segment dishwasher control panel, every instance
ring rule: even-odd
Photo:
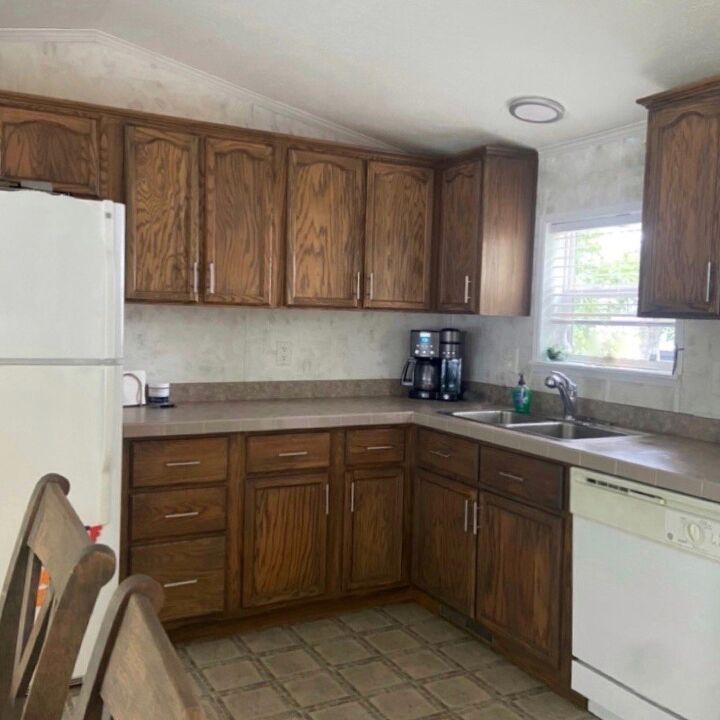
[[[668,508],[665,515],[665,537],[672,544],[720,560],[720,522]]]

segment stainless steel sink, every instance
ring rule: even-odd
[[[515,424],[507,427],[520,432],[536,435],[540,435],[562,440],[575,440],[600,438],[619,437],[629,435],[626,432],[588,424],[565,421],[547,421],[525,424]]]
[[[477,422],[496,425],[504,425],[520,423],[537,422],[542,422],[546,418],[517,413],[510,410],[480,410],[478,411],[458,411],[446,413],[453,416]]]

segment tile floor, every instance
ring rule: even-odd
[[[422,720],[580,720],[593,717],[568,703],[490,650],[473,636],[414,604],[403,604],[354,612],[332,618],[241,634],[228,638],[181,645],[177,648],[204,703],[209,720]]]

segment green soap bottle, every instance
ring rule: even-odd
[[[518,384],[512,390],[512,400],[515,411],[522,414],[529,414],[531,405],[532,395],[532,391],[527,384],[522,373],[519,376]]]

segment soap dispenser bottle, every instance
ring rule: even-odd
[[[521,414],[529,414],[531,405],[532,396],[532,392],[526,382],[522,373],[519,376],[518,384],[512,389],[512,400],[515,411]]]

